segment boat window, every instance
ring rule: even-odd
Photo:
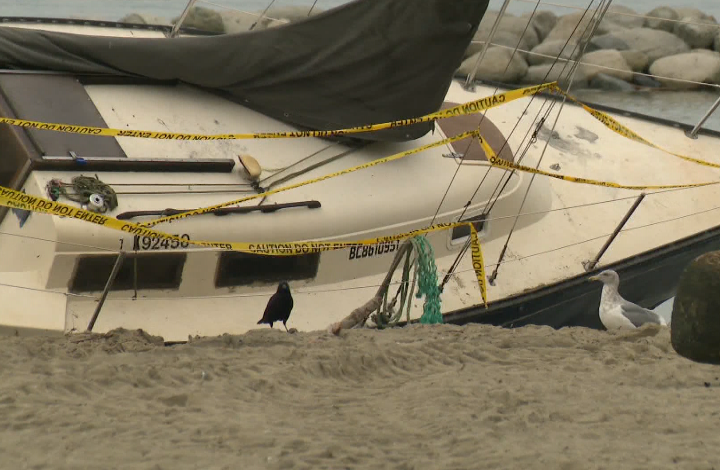
[[[128,253],[111,287],[111,291],[139,289],[178,289],[181,282],[183,269],[186,259],[186,253],[140,253],[134,254]],[[111,255],[89,255],[79,257],[76,263],[75,272],[71,280],[70,287],[71,292],[103,291],[118,255]]]
[[[452,230],[451,240],[454,241],[461,238],[470,237],[470,228],[467,224],[462,226],[454,227]],[[481,232],[483,229],[485,224],[486,216],[485,214],[481,214],[474,217],[467,218],[462,220],[464,222],[471,222],[477,231],[477,232]]]
[[[215,287],[225,287],[247,285],[254,283],[275,283],[283,281],[312,279],[317,275],[320,253],[316,253],[287,256],[271,256],[237,252],[220,252],[215,282]]]

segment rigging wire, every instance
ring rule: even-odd
[[[498,200],[512,177],[512,175],[516,173],[515,169],[509,170],[505,170],[489,199],[488,203],[483,211],[483,215],[487,216]],[[542,127],[557,103],[553,100],[542,118],[537,122],[533,134],[523,150],[518,161],[518,165],[523,161],[531,146],[537,141],[537,137]],[[563,49],[563,51],[579,26],[583,20],[594,0],[591,1],[573,31],[569,36]],[[578,63],[573,63],[567,73],[566,78],[571,76],[577,71]],[[554,58],[554,62],[551,64],[550,71],[545,75],[545,80],[560,58],[562,51]],[[581,37],[585,36],[589,29],[592,25],[592,21],[590,21],[583,32]],[[509,175],[499,192],[495,195],[502,182],[504,175]],[[567,61],[557,77],[561,77],[567,68],[568,64]],[[573,55],[581,45],[578,41],[571,52]],[[535,118],[536,121],[542,112],[542,105]],[[586,41],[589,41],[593,34],[591,34]],[[527,132],[525,137],[522,141],[523,143],[527,137]],[[600,5],[595,11],[599,11]],[[528,107],[526,107],[525,112],[527,111]],[[600,0],[602,5],[603,0]]]
[[[512,227],[509,232],[506,240],[499,257],[498,262],[489,278],[490,285],[493,284],[497,276],[500,265],[508,247],[510,240],[520,218],[516,217]],[[546,141],[536,167],[539,168],[548,147],[563,108],[567,100],[567,95],[564,94],[560,107],[554,121],[548,137]],[[612,0],[607,0],[607,4],[601,13],[600,6],[596,12],[600,14],[594,23],[590,36],[584,42],[581,54],[584,52],[592,37],[595,33],[607,10],[612,2]],[[533,173],[522,201],[519,208],[518,213],[522,210],[526,201],[533,183],[537,175]],[[567,91],[569,93],[574,82],[575,74],[578,68],[577,62],[573,67],[568,86]]]
[[[262,21],[265,17],[266,14],[271,7],[275,2],[277,0],[271,0],[267,7],[265,9],[257,20],[250,26],[249,30],[253,30],[258,23]]]
[[[583,19],[590,9],[595,0],[590,0],[588,6],[568,37],[564,45],[562,50],[554,60],[544,78],[543,81],[547,81],[547,79],[559,59],[562,52],[567,47],[578,28],[582,23]],[[520,142],[525,142],[531,129],[538,126],[535,122],[543,111],[544,106],[548,102],[544,102],[536,114],[531,125],[523,138]],[[509,140],[516,130],[522,118],[522,116],[516,123],[500,149],[500,153],[509,144]],[[537,95],[533,93],[521,116],[525,115],[529,109]],[[555,104],[555,100],[550,103],[550,110],[545,113],[547,117]],[[568,65],[566,62],[558,76],[561,77]],[[503,169],[503,176],[509,172],[512,174],[516,170]],[[479,190],[481,185],[479,185],[471,197],[470,201],[474,198]],[[524,151],[518,160],[518,163],[521,163],[525,156],[526,151]],[[499,181],[495,189],[491,195],[491,200],[501,183]],[[573,54],[579,46],[579,43],[576,43],[573,49]],[[587,31],[588,25],[583,32],[583,36]],[[572,65],[568,75],[572,73]],[[488,167],[488,172],[491,170]],[[500,180],[502,182],[502,175]]]
[[[580,19],[573,29],[565,43],[562,50],[555,59],[544,78],[545,81],[554,67],[560,55],[565,49],[586,15],[595,0],[591,0]],[[519,125],[522,118],[527,112],[537,95],[533,94],[530,99],[523,112],[506,139],[498,153],[502,152]],[[485,174],[466,204],[458,220],[462,219],[470,205],[482,186],[492,168],[490,165]],[[457,266],[465,255],[470,246],[471,240],[469,236],[464,245],[460,250],[453,266]],[[488,201],[488,203],[492,200],[502,181],[504,176],[508,173],[509,169],[504,169],[499,180]],[[496,200],[498,200],[502,192],[516,170],[513,169],[510,173],[505,184],[498,194]],[[548,101],[544,101],[532,122],[535,123]],[[525,156],[532,142],[532,137],[529,143],[517,162],[521,163]],[[441,292],[453,271],[450,271],[443,280],[440,286]],[[532,123],[521,142],[524,142],[533,127]],[[487,203],[482,215],[486,218],[489,213]],[[535,135],[544,121],[544,118],[536,127]],[[561,76],[567,67],[568,63],[566,63],[558,76]],[[554,106],[554,100],[548,109],[547,116]],[[575,43],[574,53],[579,44]],[[583,33],[587,32],[588,25]]]
[[[462,155],[459,163],[451,179],[431,221],[430,226],[434,223],[457,175],[474,140],[470,138],[465,151]],[[529,18],[524,30],[520,37],[504,70],[503,75],[507,72],[519,48],[521,42],[531,24],[539,4],[539,0],[538,0],[535,8]],[[478,130],[479,130],[489,110],[485,108],[478,124]],[[492,96],[496,95],[500,88],[499,85],[496,86]],[[489,169],[485,176],[489,173]],[[476,65],[479,67],[480,63]],[[488,38],[489,41],[492,38]]]
[[[537,95],[533,94],[530,99],[525,109],[508,136],[503,143],[498,153],[500,155],[507,145],[509,145],[509,140],[517,128],[523,116],[532,104]],[[491,166],[488,167],[484,175],[473,194],[469,199],[464,208],[458,220],[462,220],[462,219],[477,193],[480,189],[487,178],[491,170]],[[539,0],[538,1],[519,40],[511,57],[508,61],[505,71],[507,70],[514,56],[518,49],[524,35],[530,25],[539,5]],[[453,266],[456,266],[460,261],[460,260],[468,250],[470,246],[471,239],[468,237],[463,248],[460,251]],[[453,177],[450,183],[451,186],[463,162],[465,155],[473,141],[471,140],[461,161],[457,168]],[[433,222],[434,222],[435,218],[439,212],[443,202],[450,189],[449,185],[437,209]],[[441,292],[449,279],[449,275],[446,275],[439,287]],[[580,24],[579,22],[575,27],[563,48],[567,47],[570,39]],[[488,110],[485,110],[478,125],[478,130],[484,119],[488,111]],[[544,77],[544,81],[546,80],[555,64],[553,64]],[[493,96],[498,92],[500,86],[496,86]],[[540,111],[545,106],[546,102],[541,105]],[[523,141],[526,139],[529,132],[524,136]],[[590,6],[594,0],[592,0],[588,6],[588,10]],[[519,162],[521,162],[524,155],[520,158]],[[503,174],[507,173],[507,168]],[[584,14],[580,21],[581,21],[585,14]],[[492,38],[488,38],[490,41]]]
[[[317,4],[318,2],[318,0],[315,0],[308,12],[307,16],[309,17],[311,13]]]

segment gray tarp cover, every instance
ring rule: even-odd
[[[176,80],[215,92],[269,116],[304,129],[329,130],[415,117],[439,110],[453,77],[487,7],[488,0],[357,0],[297,22],[270,29],[227,35],[166,38],[126,38],[89,36],[0,26],[0,67],[4,68],[129,75],[160,80]],[[432,129],[432,123],[416,125],[354,135],[362,139],[398,141],[416,139]]]

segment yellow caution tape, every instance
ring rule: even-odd
[[[482,254],[475,227],[469,222],[443,223],[404,233],[356,241],[333,242],[319,241],[265,243],[235,242],[221,242],[190,240],[123,221],[79,208],[35,196],[0,186],[0,206],[72,218],[137,236],[171,240],[198,246],[273,256],[288,256],[329,251],[363,245],[373,245],[402,240],[420,235],[465,225],[469,225],[471,230],[471,243],[473,258],[473,265],[485,305],[487,308],[487,294]]]
[[[488,308],[486,295],[486,280],[483,256],[477,234],[477,230],[473,224],[470,224],[471,236],[471,256],[473,268],[474,269],[481,292],[485,308]]]
[[[492,156],[489,161],[492,165],[508,169],[537,174],[576,183],[623,189],[638,190],[674,189],[699,187],[719,184],[720,181],[687,184],[665,185],[627,185],[604,181],[601,181],[552,173],[506,161],[501,159],[496,156]]]
[[[709,182],[689,184],[669,185],[628,185],[563,175],[543,171],[509,162],[498,157],[478,130],[466,132],[453,137],[410,150],[354,167],[295,184],[215,205],[157,219],[139,225],[145,227],[152,227],[161,223],[208,213],[221,208],[274,194],[328,179],[412,155],[428,149],[470,137],[477,138],[479,143],[485,152],[491,165],[543,175],[572,182],[623,189],[639,190],[662,189],[673,189],[697,187],[719,184],[716,182]]]
[[[419,117],[337,130],[323,131],[301,131],[223,134],[195,134],[106,128],[43,122],[9,118],[0,118],[0,124],[4,123],[25,128],[31,128],[77,134],[116,137],[130,137],[150,139],[193,141],[235,140],[242,139],[261,139],[317,137],[321,138],[374,131],[417,124],[457,116],[473,114],[502,105],[517,99],[556,87],[557,81],[510,91],[497,95],[492,95]]]
[[[509,91],[498,95],[492,95],[420,117],[389,122],[329,131],[301,131],[223,134],[200,134],[106,128],[44,122],[0,117],[0,124],[7,124],[27,128],[97,136],[142,138],[166,140],[203,141],[250,139],[258,139],[324,137],[337,136],[374,131],[417,124],[457,116],[473,114],[505,104],[520,98],[547,90],[559,92],[578,104],[607,127],[617,133],[634,141],[639,142],[690,162],[714,168],[720,168],[718,164],[672,152],[650,142],[603,112],[590,107],[563,91],[556,81]]]
[[[720,168],[720,164],[718,164],[672,152],[648,141],[627,127],[623,125],[608,115],[600,111],[586,105],[565,92],[559,86],[554,86],[553,89],[559,92],[582,107],[586,111],[611,130],[629,139],[646,145],[664,152],[687,161],[706,166],[716,168]]]
[[[197,209],[153,220],[149,222],[139,224],[144,227],[152,227],[162,223],[189,217],[208,213],[221,208],[264,197],[322,181],[339,176],[385,163],[403,158],[436,147],[444,145],[473,136],[480,138],[478,131],[468,131],[452,137],[416,148],[401,152],[397,154],[343,170],[332,173],[316,178],[295,184],[230,201],[212,206]]]

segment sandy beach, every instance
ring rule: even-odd
[[[117,330],[105,335],[60,337],[0,338],[0,469],[235,469],[240,468],[381,469],[553,468],[557,469],[720,468],[720,367],[695,363],[678,356],[671,347],[669,329],[649,325],[633,332],[619,333],[572,328],[557,331],[543,326],[508,330],[487,326],[418,325],[390,330],[350,330],[337,337],[324,332],[290,334],[265,328],[242,335],[195,339],[187,344],[164,346],[161,339],[141,332]]]

